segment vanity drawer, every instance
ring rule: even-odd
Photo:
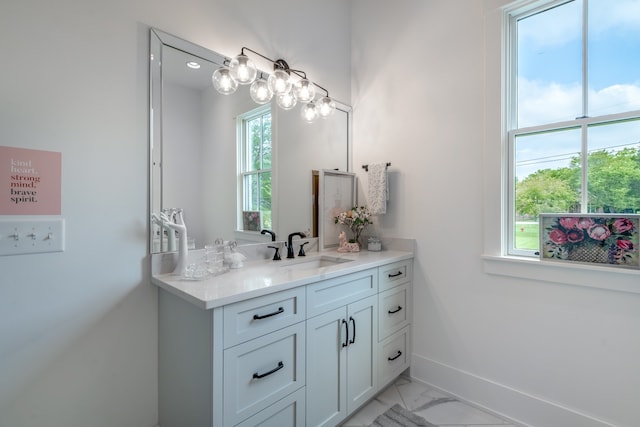
[[[410,300],[410,285],[406,284],[380,293],[378,297],[379,308],[378,313],[379,329],[379,340],[382,340],[398,330],[406,326],[410,323],[410,312],[409,308]]]
[[[379,344],[379,358],[378,384],[381,389],[394,379],[409,367],[411,357],[410,338],[410,326],[408,326],[394,334]]]
[[[369,296],[374,295],[378,292],[378,278],[376,269],[370,269],[359,272],[307,285],[307,317],[310,318]]]
[[[382,291],[389,289],[412,280],[412,260],[404,260],[394,263],[385,265],[378,268],[379,280],[379,290]]]
[[[286,397],[236,426],[237,427],[304,427],[305,423],[305,388],[302,388]]]
[[[224,306],[224,348],[228,348],[238,344],[296,323],[305,320],[305,290],[302,286],[293,289],[255,298]]]
[[[305,323],[302,322],[230,348],[224,351],[224,425],[233,426],[273,404],[305,385]]]

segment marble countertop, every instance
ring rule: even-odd
[[[408,251],[385,250],[378,252],[363,251],[356,253],[340,253],[336,251],[325,251],[309,254],[305,257],[298,257],[292,260],[286,259],[279,261],[263,260],[247,262],[242,267],[217,276],[211,276],[203,280],[189,280],[173,274],[161,274],[152,276],[152,283],[163,289],[188,301],[203,309],[210,309],[251,298],[257,297],[323,280],[328,279],[394,262],[413,258],[413,253]],[[312,261],[324,257],[344,261],[322,267],[312,267]],[[309,263],[308,267],[300,264]]]

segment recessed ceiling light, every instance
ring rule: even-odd
[[[200,68],[200,64],[194,61],[190,61],[186,63],[187,67],[191,68],[192,69],[198,69]]]

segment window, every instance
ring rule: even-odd
[[[251,111],[238,119],[240,154],[239,188],[242,211],[239,216],[239,229],[247,231],[258,231],[263,228],[272,229],[272,152],[271,113],[270,104]]]
[[[507,143],[509,164],[508,171],[507,254],[535,256],[539,247],[538,214],[543,213],[578,212],[585,213],[640,213],[640,53],[640,0],[574,0],[548,2],[542,7],[509,13],[508,20],[507,64],[509,68],[506,105]]]

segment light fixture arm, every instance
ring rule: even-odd
[[[281,59],[274,60],[258,52],[247,47],[241,47],[241,55],[245,55],[245,50],[246,50],[272,63],[274,68],[274,70],[281,69],[288,73],[288,74],[292,73],[296,74],[299,78],[307,79],[306,72],[301,70],[291,69],[285,60]],[[310,82],[314,85],[325,92],[327,97],[329,97],[329,93],[327,89],[314,82]]]

